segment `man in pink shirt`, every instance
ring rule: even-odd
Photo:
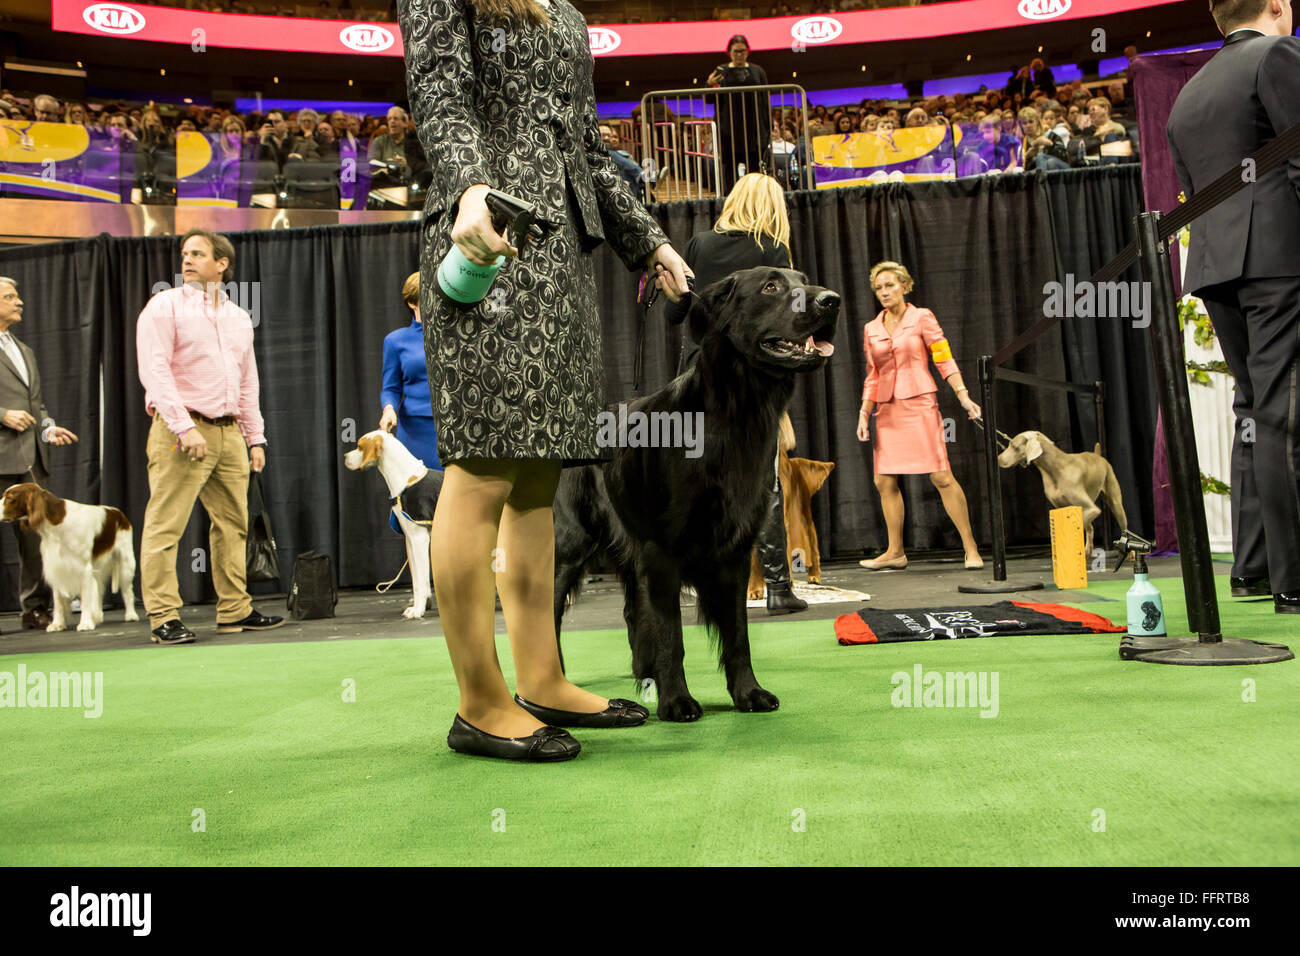
[[[253,325],[249,314],[232,301],[221,286],[233,276],[234,248],[224,236],[195,228],[182,239],[182,287],[154,294],[140,314],[137,327],[137,359],[147,410],[154,418],[147,441],[150,499],[145,513],[140,560],[143,601],[150,620],[153,641],[163,644],[193,643],[195,636],[181,621],[176,567],[177,547],[198,498],[210,516],[211,565],[217,596],[217,632],[270,629],[284,624],[281,617],[266,617],[254,610],[246,586],[247,495],[250,472],[265,468],[265,441],[258,403],[259,384],[253,346]]]

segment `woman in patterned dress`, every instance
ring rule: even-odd
[[[888,549],[874,559],[859,561],[867,570],[902,569],[908,564],[903,545],[904,502],[897,483],[899,474],[928,474],[962,539],[967,570],[983,567],[971,527],[965,494],[950,470],[936,395],[937,389],[928,369],[931,358],[972,420],[978,420],[982,413],[965,386],[944,334],[933,312],[906,302],[914,282],[905,267],[896,262],[881,262],[872,268],[869,279],[883,310],[864,329],[864,346],[869,368],[857,430],[859,441],[870,442],[869,421],[875,410],[877,438],[874,456],[875,483],[880,495],[888,533]]]
[[[399,0],[410,100],[418,136],[430,160],[432,179],[424,213],[420,290],[427,362],[440,457],[447,472],[431,530],[432,569],[440,614],[460,692],[460,706],[447,743],[457,751],[512,759],[561,760],[577,755],[580,746],[560,726],[630,726],[644,722],[648,711],[631,701],[605,699],[570,684],[560,668],[553,616],[554,538],[552,505],[561,467],[605,458],[597,443],[597,416],[603,409],[603,364],[591,251],[606,239],[630,270],[653,268],[658,286],[674,301],[686,292],[689,270],[622,177],[600,138],[592,80],[592,62],[585,20],[566,0]],[[485,300],[461,307],[438,296],[433,275],[453,244],[478,265],[507,256]],[[490,187],[534,204],[544,235],[520,249],[494,231],[484,198]],[[494,635],[494,583],[500,597],[515,665],[517,695],[512,699],[497,659]]]

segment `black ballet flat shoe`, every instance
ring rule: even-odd
[[[552,762],[573,759],[581,750],[581,744],[564,730],[553,726],[542,727],[528,737],[508,738],[489,734],[474,727],[457,714],[447,738],[448,746],[454,751],[472,755],[533,762]]]
[[[608,728],[640,726],[648,719],[649,713],[645,707],[632,701],[624,699],[611,699],[607,708],[603,711],[595,713],[570,712],[537,705],[525,700],[516,693],[514,700],[521,707],[543,722],[556,727]]]

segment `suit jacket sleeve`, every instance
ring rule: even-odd
[[[936,342],[945,341],[945,336],[934,314],[928,310],[921,310],[920,325],[920,331],[927,347],[932,347]],[[950,358],[942,361],[936,361],[935,364],[944,380],[959,371],[957,364],[954,359]]]
[[[398,0],[398,16],[404,42],[408,92],[416,130],[432,171],[428,209],[432,211],[454,205],[467,187],[477,184],[493,185],[492,175],[482,159],[486,154],[483,130],[473,102],[477,84],[471,47],[470,0]]]
[[[871,401],[876,401],[878,377],[878,371],[873,359],[869,339],[869,324],[864,329],[864,349],[868,366],[868,374],[864,384],[862,402]]]
[[[601,139],[591,78],[590,74],[578,78],[582,86],[580,101],[589,104],[583,142],[585,154],[606,240],[631,271],[645,267],[645,258],[661,244],[668,242],[667,236],[646,210],[643,201],[633,193]]]
[[[1274,43],[1260,64],[1257,85],[1258,96],[1277,134],[1280,135],[1300,123],[1300,38],[1286,37]],[[1288,159],[1288,178],[1300,196],[1300,153]]]
[[[396,413],[402,410],[402,372],[401,357],[395,339],[391,334],[385,338],[383,345],[382,385],[381,398],[381,414],[384,407],[392,405]]]

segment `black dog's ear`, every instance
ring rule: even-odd
[[[717,314],[734,290],[736,280],[734,274],[710,285],[692,298],[692,303],[687,319],[694,341],[701,341],[710,328],[715,326],[713,317]],[[715,325],[720,328],[726,324],[725,320]]]

